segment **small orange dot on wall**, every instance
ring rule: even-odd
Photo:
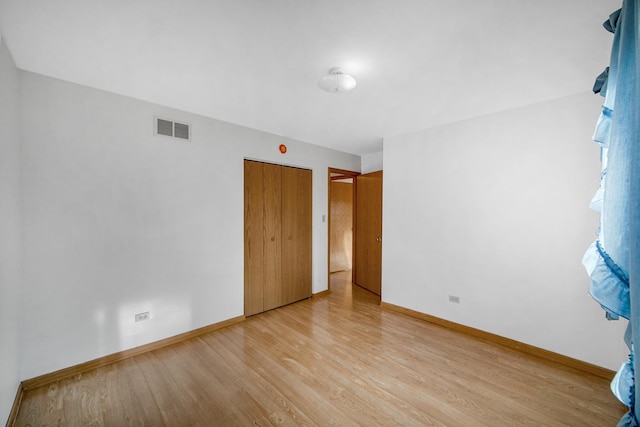
[[[287,148],[286,145],[282,144],[280,144],[279,149],[279,151],[283,154],[285,154],[287,152]]]

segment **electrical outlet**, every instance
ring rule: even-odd
[[[460,297],[458,296],[449,295],[449,302],[459,304],[460,302]]]
[[[150,319],[150,312],[142,312],[144,313],[139,313],[135,315],[135,320],[136,324],[138,322],[145,321]]]

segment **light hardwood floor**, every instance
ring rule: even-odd
[[[379,307],[377,296],[350,284],[345,273],[332,274],[332,292],[326,296],[305,301],[251,317],[245,321],[188,341],[138,356],[26,392],[15,425],[22,426],[246,426],[250,425],[479,426],[614,426],[626,410],[610,393],[607,380],[490,343]]]

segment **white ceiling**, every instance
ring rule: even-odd
[[[0,0],[0,29],[18,68],[352,153],[365,154],[381,150],[383,138],[590,90],[595,77],[606,66],[612,38],[600,25],[621,4],[619,0],[155,0]],[[357,79],[357,88],[351,93],[331,94],[318,90],[317,81],[333,66],[340,66]]]

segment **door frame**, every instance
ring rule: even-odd
[[[352,178],[352,189],[353,193],[352,198],[352,225],[353,229],[352,238],[352,271],[351,280],[354,281],[355,273],[356,240],[356,233],[355,231],[357,226],[356,221],[356,177],[362,174],[359,172],[353,171],[329,167],[327,175],[328,194],[327,227],[328,242],[327,253],[327,272],[328,290],[331,291],[331,205],[331,182],[334,180]],[[340,175],[332,177],[332,173]]]

